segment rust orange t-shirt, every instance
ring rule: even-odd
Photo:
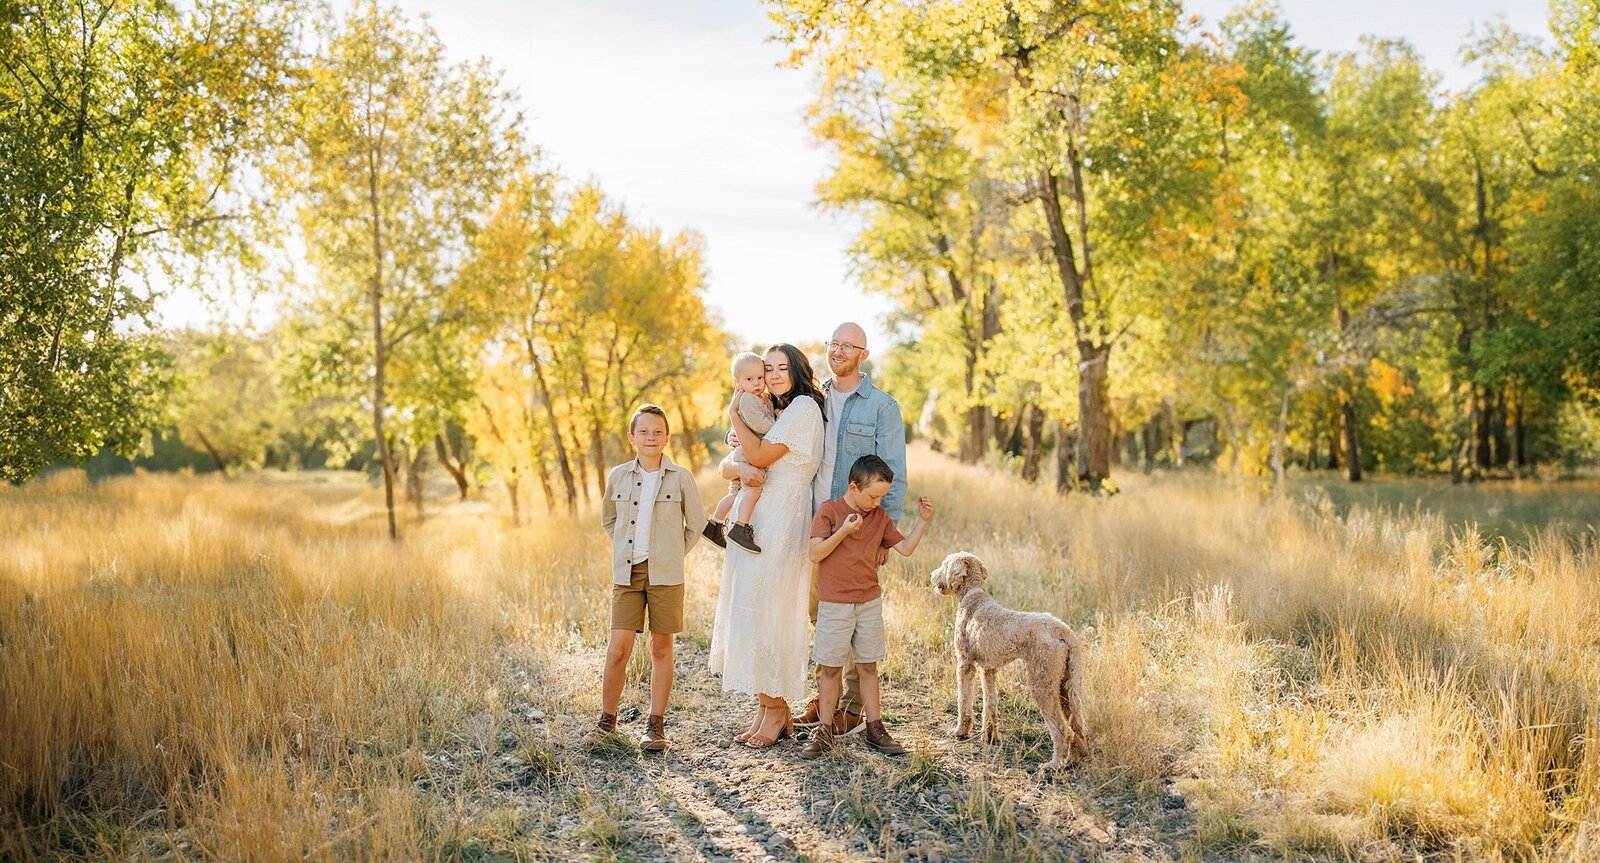
[[[862,515],[863,522],[856,532],[842,540],[832,552],[820,562],[817,576],[819,601],[856,604],[870,601],[882,595],[877,572],[879,550],[899,544],[904,538],[884,509],[880,506]],[[827,538],[837,531],[849,514],[859,512],[842,497],[824,502],[819,508],[814,518],[811,533],[812,538]]]

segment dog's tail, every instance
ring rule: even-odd
[[[1065,652],[1064,668],[1060,679],[1059,690],[1059,697],[1062,710],[1074,734],[1072,748],[1080,757],[1088,753],[1087,737],[1082,715],[1081,703],[1083,652],[1081,643],[1073,639],[1068,641],[1068,648]]]

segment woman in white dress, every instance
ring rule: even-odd
[[[790,344],[779,344],[765,354],[765,381],[781,415],[763,439],[751,432],[730,404],[730,421],[750,464],[735,466],[746,485],[754,478],[764,491],[755,506],[751,522],[759,555],[730,542],[727,548],[710,651],[709,669],[721,676],[723,690],[756,694],[760,704],[749,730],[735,738],[749,747],[767,747],[791,733],[789,699],[804,699],[807,691],[808,607],[812,567],[807,548],[812,511],[811,485],[823,452],[824,438],[821,392],[805,354]]]

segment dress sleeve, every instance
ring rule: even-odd
[[[787,447],[790,454],[796,455],[799,459],[807,461],[817,458],[820,454],[814,451],[822,438],[818,432],[822,421],[820,410],[812,398],[802,397],[794,401],[785,409],[764,439],[768,444],[781,444]]]

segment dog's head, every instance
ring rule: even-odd
[[[930,580],[932,587],[942,595],[954,594],[959,596],[972,589],[981,587],[989,574],[983,562],[973,554],[963,551],[949,554],[940,566],[931,573]]]

